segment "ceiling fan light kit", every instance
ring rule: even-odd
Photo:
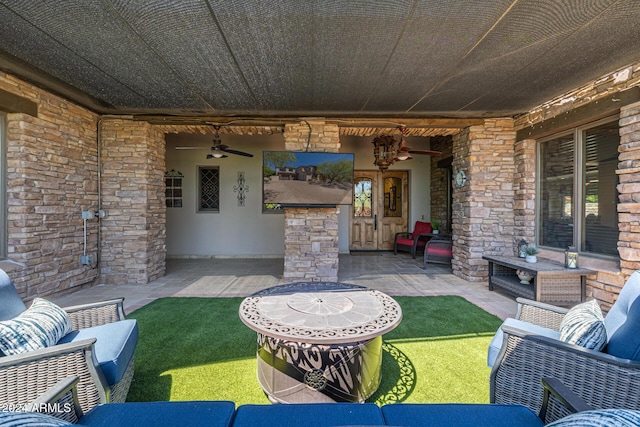
[[[229,149],[228,145],[222,144],[219,132],[220,126],[218,125],[214,125],[215,132],[213,140],[214,145],[211,148],[211,154],[207,155],[207,159],[214,158],[224,158],[229,157],[224,154],[226,153],[233,154],[248,157],[253,157],[253,154],[248,153],[236,150]]]

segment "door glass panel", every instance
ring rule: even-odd
[[[353,205],[354,209],[354,217],[372,217],[372,178],[361,177],[359,178],[355,178],[354,183],[354,201]]]
[[[402,193],[402,179],[397,177],[388,177],[384,179],[384,217],[402,217],[403,194]]]

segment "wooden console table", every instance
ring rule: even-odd
[[[500,289],[513,295],[556,305],[573,305],[583,301],[585,297],[585,276],[595,274],[594,271],[582,268],[576,269],[567,269],[562,265],[549,261],[540,260],[536,263],[527,263],[523,258],[485,255],[482,257],[489,262],[489,290]],[[533,276],[529,284],[522,284],[516,274],[516,270],[524,270]]]

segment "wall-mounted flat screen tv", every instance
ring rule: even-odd
[[[281,205],[281,207],[306,205],[311,206],[318,205],[329,206],[347,204],[352,204],[354,171],[354,154],[341,153],[275,151],[263,151],[263,203]]]

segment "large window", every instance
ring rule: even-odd
[[[618,160],[619,132],[617,119],[609,119],[594,124],[582,127],[541,142],[539,149],[539,162],[540,180],[539,184],[538,227],[540,245],[553,248],[565,249],[569,246],[575,246],[582,252],[603,255],[617,255],[618,229],[617,204],[618,200],[616,167]]]

